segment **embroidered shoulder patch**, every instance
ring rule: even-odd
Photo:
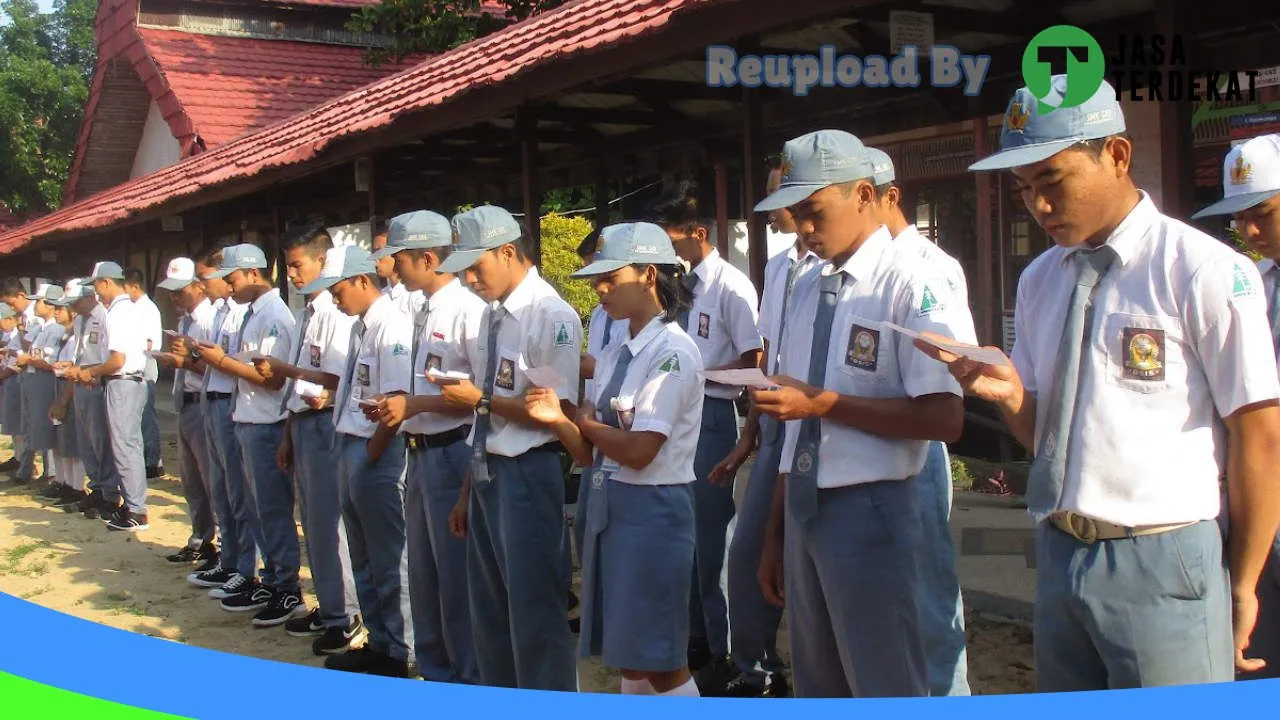
[[[1256,293],[1254,286],[1249,276],[1240,264],[1234,262],[1233,267],[1233,278],[1232,295],[1236,298],[1252,296]]]
[[[275,338],[280,336],[280,331],[278,326],[273,324],[270,327],[268,331],[267,337],[271,338]]]
[[[572,335],[568,322],[559,321],[555,323],[554,338],[554,343],[556,347],[572,346]]]
[[[681,366],[677,354],[672,354],[669,358],[665,360],[659,368],[660,372],[681,372]]]
[[[393,356],[407,356],[409,352],[408,348],[403,344],[397,343],[392,347],[391,352]]]
[[[925,284],[921,297],[918,313],[918,317],[925,317],[933,313],[944,309],[944,305],[936,296],[929,286]]]

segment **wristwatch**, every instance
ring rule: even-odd
[[[479,415],[485,415],[489,414],[491,401],[491,397],[487,394],[483,394],[475,407],[476,413]]]

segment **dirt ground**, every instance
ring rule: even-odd
[[[322,668],[322,659],[310,654],[310,639],[291,638],[280,629],[255,629],[246,615],[223,612],[204,590],[189,585],[184,579],[190,568],[164,562],[164,556],[182,547],[190,530],[179,480],[174,475],[152,483],[148,499],[150,530],[135,534],[109,532],[101,522],[44,506],[37,485],[15,486],[4,477],[0,491],[0,591],[84,619],[133,632],[215,650]],[[1028,629],[968,613],[969,680],[975,694],[1029,693],[1033,687],[1031,636]],[[591,659],[579,665],[582,691],[616,693],[618,676]],[[165,440],[164,465],[172,473],[179,468],[174,439]],[[12,456],[8,437],[0,440],[0,460]],[[302,568],[304,588],[309,593],[310,572]],[[779,644],[786,648],[785,624]]]

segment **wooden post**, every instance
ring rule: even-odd
[[[767,260],[766,216],[752,210],[758,201],[764,197],[767,175],[763,170],[762,161],[765,153],[763,143],[762,97],[758,89],[744,88],[743,121],[743,211],[747,222],[748,254],[750,276],[759,296],[763,291],[765,265]]]
[[[537,144],[537,119],[528,108],[522,107],[516,113],[516,126],[520,144],[521,166],[521,180],[525,226],[534,254],[533,260],[536,265],[541,266],[540,213],[542,196],[537,180],[538,149]]]
[[[1159,146],[1161,150],[1161,211],[1173,217],[1187,217],[1194,209],[1194,173],[1193,138],[1191,130],[1191,116],[1194,104],[1189,102],[1167,102],[1158,102]],[[1171,1],[1156,3],[1156,33],[1164,33],[1164,37],[1174,37],[1179,31],[1180,2]],[[1171,66],[1167,62],[1160,71],[1179,70],[1184,69]],[[1172,60],[1171,55],[1166,52],[1166,61]]]
[[[977,248],[974,280],[969,286],[977,289],[977,298],[973,306],[976,333],[980,343],[993,343],[992,321],[994,309],[993,294],[995,289],[993,267],[999,262],[993,251],[992,208],[994,198],[991,173],[975,173],[977,207],[976,212],[976,234]],[[973,119],[974,146],[975,156],[981,158],[988,154],[988,117],[984,115]]]
[[[594,222],[597,231],[609,223],[608,170],[606,159],[601,157],[597,159],[595,171],[594,198],[595,205]]]
[[[720,254],[726,261],[730,261],[729,232],[728,192],[728,172],[726,160],[722,157],[718,157],[714,163],[715,175],[716,231],[716,245]]]

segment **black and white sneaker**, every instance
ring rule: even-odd
[[[220,565],[220,552],[215,548],[211,554],[207,555],[196,569],[195,572],[200,573],[212,570],[218,569]]]
[[[339,655],[363,646],[368,638],[368,632],[362,621],[361,617],[355,616],[347,628],[331,627],[325,629],[323,634],[313,642],[312,649],[316,656]]]
[[[20,463],[17,457],[14,456],[0,464],[0,472],[10,472],[20,468]]]
[[[238,575],[234,570],[224,569],[218,566],[205,570],[197,570],[187,575],[187,581],[196,587],[209,588],[221,588]]]
[[[320,612],[317,607],[302,617],[296,617],[285,623],[285,632],[294,637],[316,637],[322,635],[326,629],[320,618]]]
[[[107,523],[108,529],[114,531],[133,532],[149,530],[148,518],[147,515],[134,513],[126,511],[123,511]]]
[[[299,593],[295,592],[274,590],[270,598],[269,604],[252,618],[252,624],[256,627],[263,628],[274,627],[284,624],[293,619],[306,614],[306,607]]]
[[[203,544],[196,548],[187,545],[178,552],[165,557],[166,561],[177,564],[186,564],[204,561],[211,557],[216,557],[218,553],[217,549],[208,544]]]
[[[257,580],[247,581],[246,588],[239,593],[226,598],[220,601],[220,606],[224,611],[233,612],[252,612],[264,609],[270,604],[274,594],[272,590],[264,586]]]
[[[222,600],[235,596],[248,589],[253,581],[249,578],[243,576],[237,573],[233,573],[232,577],[224,584],[209,591],[208,596],[213,599]]]

